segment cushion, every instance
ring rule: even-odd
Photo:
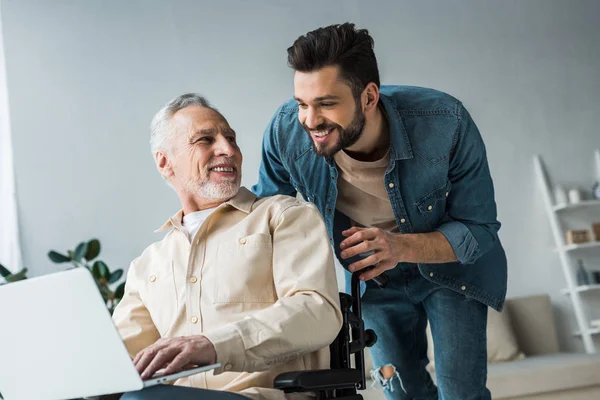
[[[564,353],[529,357],[523,360],[507,363],[498,363],[489,367],[487,385],[492,393],[494,399],[499,398],[511,398],[517,396],[523,396],[600,385],[600,355]]]

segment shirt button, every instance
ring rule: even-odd
[[[403,218],[399,221],[402,223],[405,223],[406,221],[407,220]]]
[[[332,209],[331,211],[331,208],[327,208],[326,212],[327,210],[327,213],[331,213]]]
[[[430,211],[433,209],[433,206],[429,205],[427,209]]]
[[[155,277],[157,276],[150,276],[149,280],[151,281],[149,282],[155,282],[157,278]]]
[[[192,284],[197,282],[198,281],[197,277],[193,276],[192,275],[189,279],[189,282],[192,283]]]
[[[434,273],[432,272],[430,272],[429,275],[431,277],[433,277]]]
[[[224,368],[226,371],[230,371],[232,369],[232,365],[230,363],[226,363],[228,364],[225,364]]]
[[[247,240],[246,238],[241,238],[239,241],[239,243],[243,245],[246,244]]]
[[[194,316],[190,319],[191,323],[196,324],[198,321],[198,317]]]
[[[462,285],[464,286],[461,286],[461,290],[464,291],[466,290],[466,286]]]
[[[394,186],[394,183],[389,183],[388,187],[389,185],[389,188],[394,188],[395,184]]]
[[[447,198],[449,194],[449,192],[446,192],[445,195]]]

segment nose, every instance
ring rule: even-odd
[[[305,112],[305,116],[304,123],[308,128],[313,129],[317,127],[324,122],[323,118],[322,117],[318,111],[313,108],[308,108]]]
[[[237,145],[229,140],[229,138],[219,135],[216,140],[215,147],[214,146],[215,152],[215,156],[219,156],[232,157],[237,150]]]

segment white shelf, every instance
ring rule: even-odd
[[[586,330],[586,332],[587,334],[592,335],[600,334],[600,328],[591,328],[591,327]],[[574,332],[575,337],[576,336],[580,336],[581,334],[580,330],[579,331]]]
[[[600,248],[600,241],[591,241],[593,242],[589,242],[580,244],[574,244],[566,245],[561,249],[568,252],[571,251],[584,249],[593,248]],[[560,249],[555,250],[560,252]]]
[[[553,210],[554,212],[558,212],[566,210],[571,210],[583,208],[588,207],[600,207],[600,200],[585,200],[587,201],[582,201],[578,203],[572,204],[565,204],[555,205],[553,206]]]
[[[573,307],[575,319],[577,323],[576,334],[581,337],[586,353],[593,354],[597,352],[593,336],[600,335],[600,326],[591,324],[584,305],[585,296],[580,293],[600,289],[600,285],[578,286],[574,278],[572,260],[569,256],[571,251],[594,251],[600,249],[600,241],[569,245],[565,244],[565,225],[563,219],[569,216],[565,212],[578,211],[600,211],[600,199],[588,200],[573,204],[562,204],[558,205],[553,203],[553,195],[550,185],[550,181],[540,155],[535,155],[534,160],[534,167],[538,185],[541,191],[543,202],[547,215],[559,260],[568,289],[562,290],[563,293],[568,295]],[[594,152],[594,158],[598,175],[600,178],[600,148]]]
[[[594,284],[590,285],[584,285],[575,287],[575,292],[583,292],[595,290],[600,290],[600,284]],[[567,288],[561,290],[561,293],[565,295],[570,295],[571,291]]]

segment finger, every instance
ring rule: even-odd
[[[164,373],[166,375],[178,372],[184,369],[188,366],[192,366],[189,359],[189,354],[185,352],[180,352],[166,367]]]
[[[144,352],[144,350],[140,350],[136,355],[133,360],[134,365],[138,365],[137,364],[142,356],[143,356]]]
[[[340,244],[340,249],[344,250],[345,249],[350,247],[360,242],[366,240],[375,238],[375,231],[365,229],[361,229],[350,236],[344,240]]]
[[[157,371],[167,364],[177,355],[177,351],[174,349],[166,348],[159,351],[145,369],[141,376],[143,380],[149,378]]]
[[[352,272],[358,271],[370,266],[377,265],[380,261],[380,256],[376,253],[352,264],[348,267],[349,271]]]
[[[341,258],[346,259],[355,256],[355,255],[364,253],[375,249],[375,243],[369,240],[365,240],[353,246],[348,248],[341,253]]]
[[[356,227],[352,227],[346,230],[342,231],[342,235],[348,237],[346,236],[350,236],[355,233],[365,228]]]
[[[148,348],[141,351],[136,358],[138,358],[137,362],[134,363],[135,367],[140,375],[141,375],[146,368],[150,363],[154,357],[156,353],[156,351],[152,348]]]
[[[362,281],[367,281],[372,279],[380,275],[390,268],[388,267],[388,263],[383,263],[379,265],[378,265],[374,268],[373,269],[363,273],[358,278]]]

